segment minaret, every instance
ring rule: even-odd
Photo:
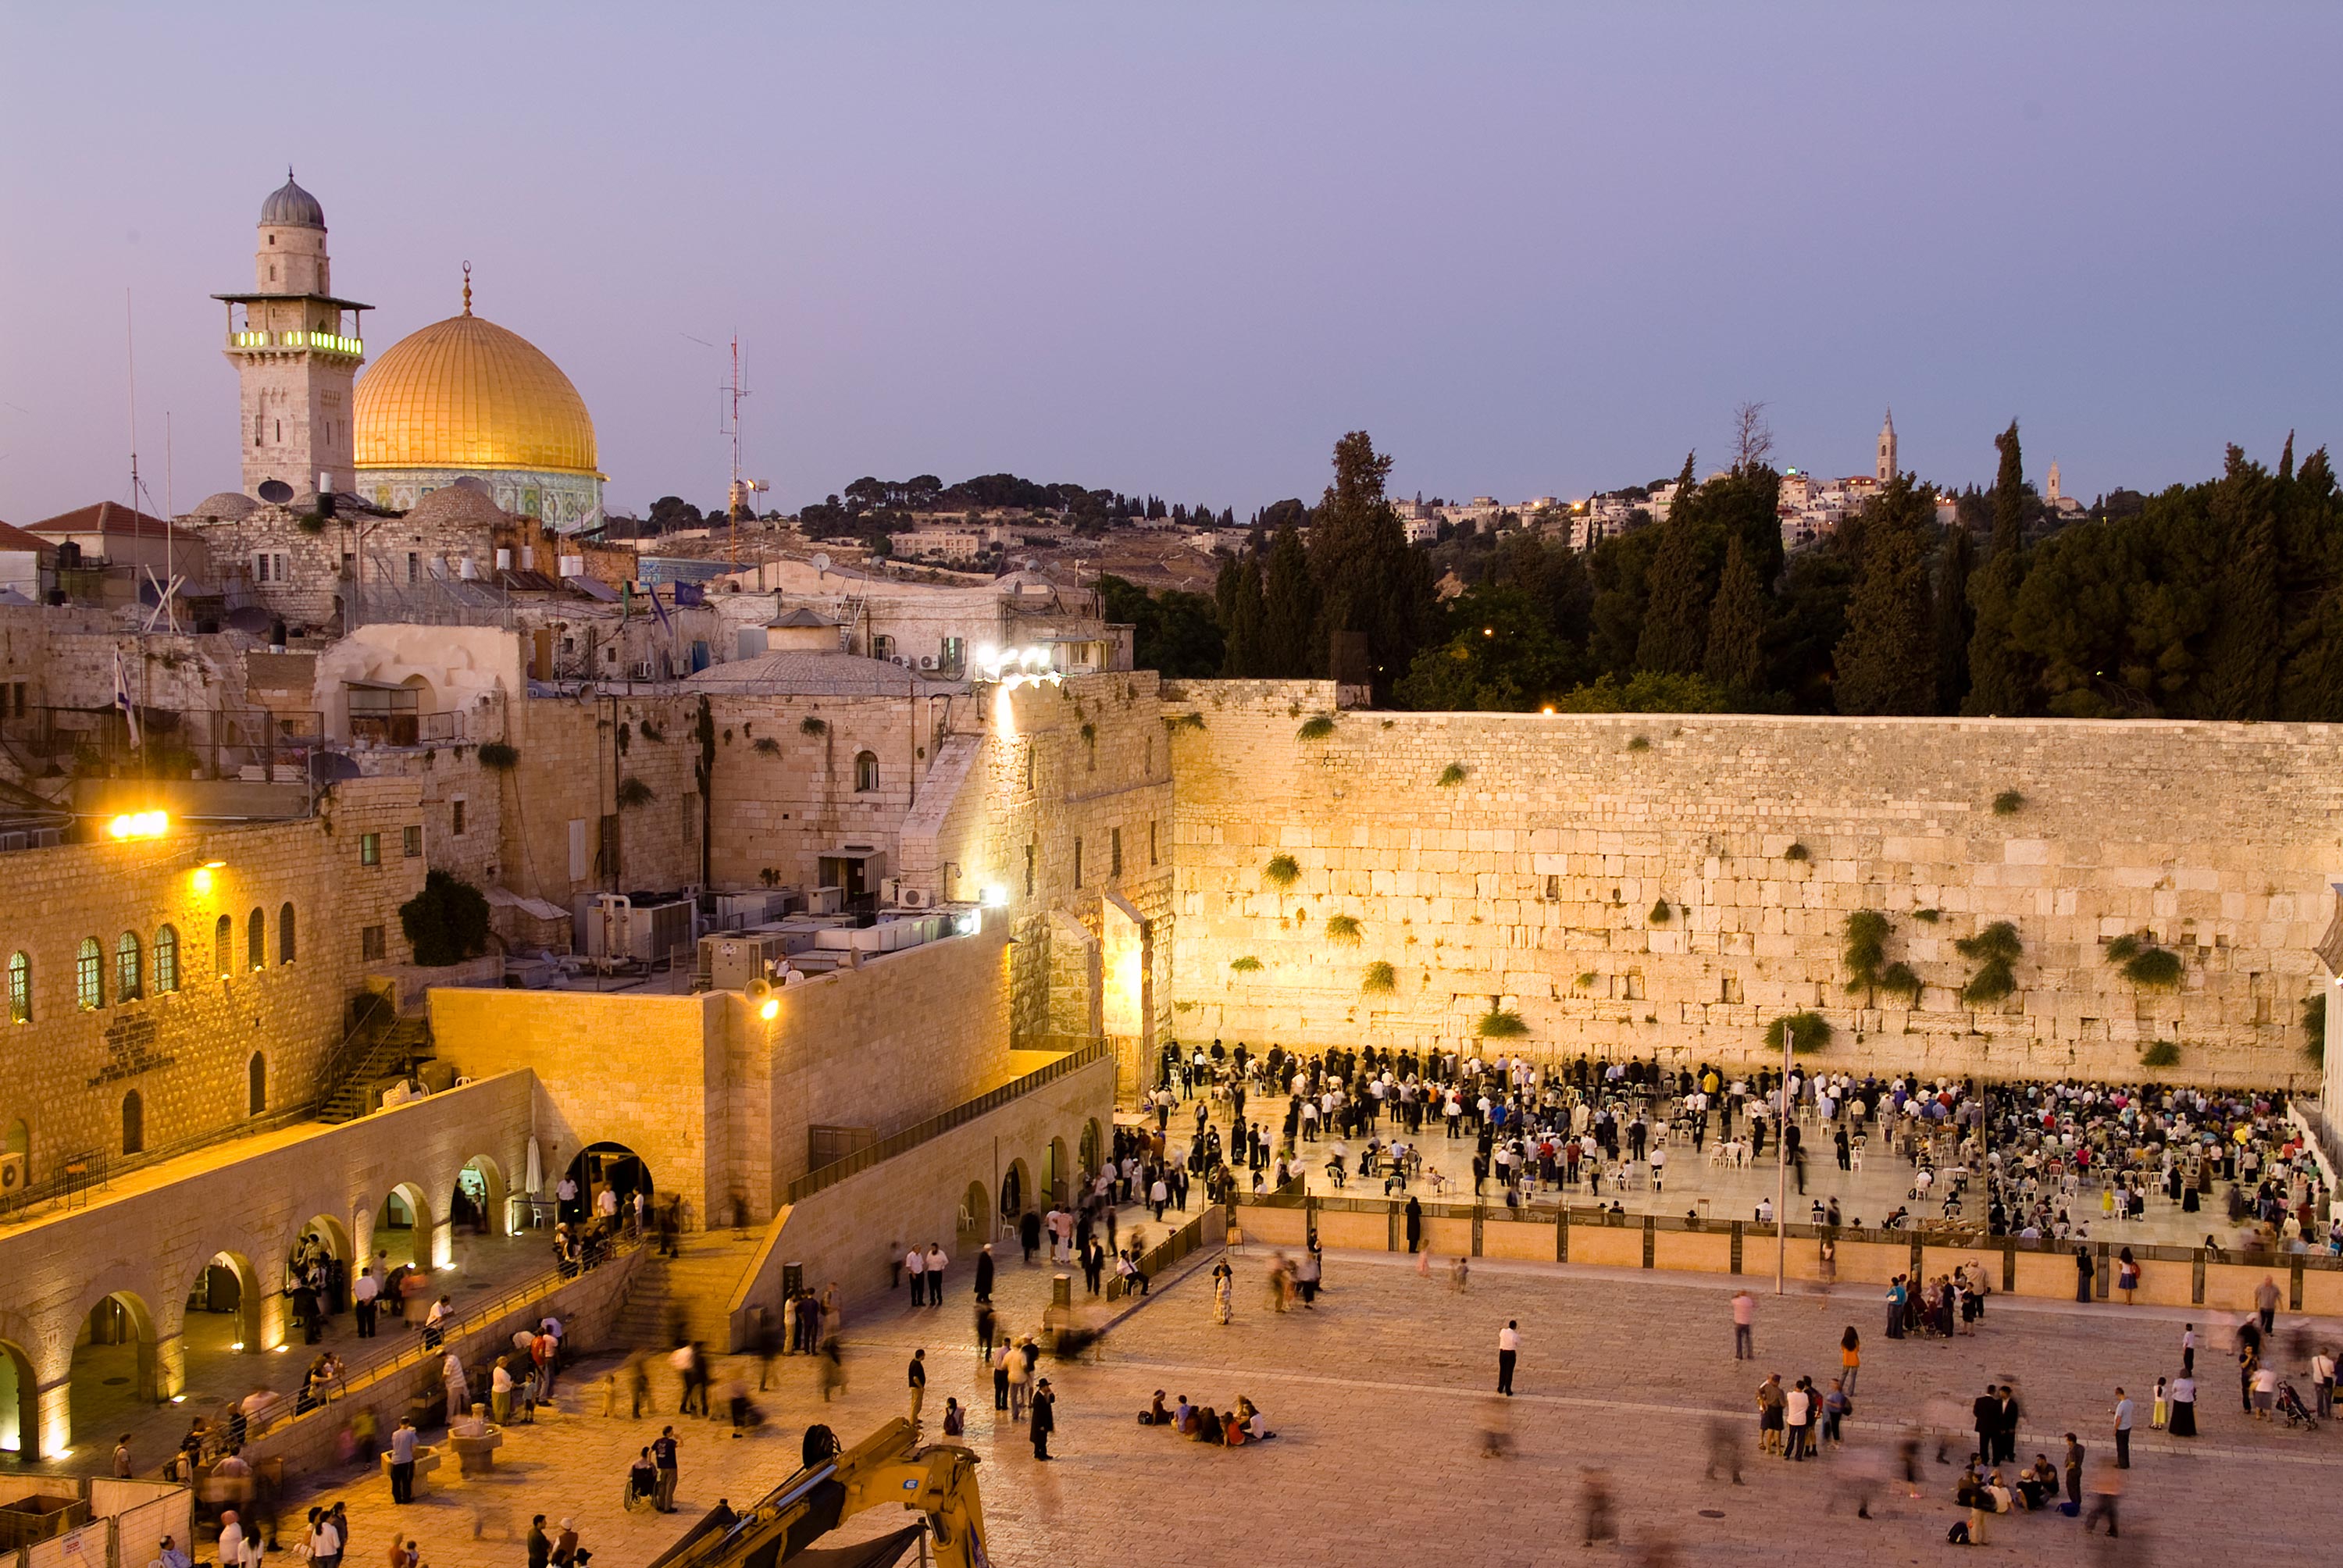
[[[1891,409],[1887,414],[1878,437],[1875,469],[1876,480],[1883,485],[1889,483],[1897,473],[1897,437],[1893,425]]]
[[[226,354],[237,367],[241,387],[242,488],[255,497],[266,480],[282,480],[297,496],[351,483],[353,387],[363,358],[358,314],[372,307],[332,296],[326,227],[320,205],[294,181],[288,166],[287,184],[266,197],[259,218],[254,292],[217,296],[229,308]]]

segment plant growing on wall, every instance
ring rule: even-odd
[[[1962,1002],[1972,1007],[1991,1006],[2003,1000],[2015,991],[2014,964],[2023,954],[2022,943],[2015,926],[2007,921],[1995,921],[1970,937],[1957,940],[1955,947],[1961,956],[1978,964],[1959,993]]]
[[[809,716],[800,720],[799,729],[801,733],[810,737],[819,737],[827,733],[829,728],[825,720],[816,716]]]
[[[616,728],[615,736],[617,749],[621,756],[627,755],[629,749],[632,731],[630,725],[621,721]]]
[[[1583,971],[1577,975],[1575,982],[1576,988],[1582,990],[1591,989],[1596,981],[1597,976],[1594,971]]]
[[[2145,1068],[2159,1069],[2176,1066],[2179,1063],[2181,1054],[2179,1046],[2176,1041],[2159,1040],[2146,1047],[2139,1055],[2140,1065]]]
[[[652,720],[646,719],[639,724],[639,731],[642,739],[652,743],[663,743],[665,737],[664,730]]]
[[[2303,1050],[2305,1055],[2314,1067],[2323,1068],[2325,1052],[2324,1048],[2327,1011],[2327,997],[2324,989],[2306,999],[2301,1010],[2301,1020],[2305,1036]]]
[[[1335,729],[1335,720],[1332,716],[1321,714],[1313,717],[1302,723],[1297,731],[1298,738],[1306,741],[1314,741],[1325,739],[1332,734]]]
[[[1639,734],[1631,738],[1625,749],[1631,752],[1642,752],[1650,749],[1650,741],[1646,736]]]
[[[1769,1051],[1780,1052],[1786,1036],[1793,1055],[1811,1054],[1825,1049],[1834,1030],[1826,1019],[1810,1010],[1779,1016],[1769,1024],[1764,1040]]]
[[[478,889],[444,870],[433,869],[427,872],[424,890],[399,908],[400,923],[418,965],[441,968],[485,952],[490,928],[488,904]]]
[[[1362,925],[1356,918],[1346,914],[1336,914],[1326,920],[1325,933],[1328,940],[1343,945],[1357,946],[1362,939]]]
[[[2016,814],[2025,806],[2026,799],[2019,791],[2013,789],[2003,791],[1996,795],[1990,805],[1993,812],[1996,816],[2006,817]]]
[[[1396,990],[1396,978],[1394,966],[1389,962],[1378,960],[1368,965],[1363,971],[1361,985],[1362,992],[1373,994],[1388,994]]]
[[[1232,960],[1229,968],[1237,974],[1260,972],[1263,968],[1262,961],[1257,957],[1247,955]]]
[[[1650,923],[1656,925],[1666,925],[1672,918],[1672,910],[1664,897],[1655,900],[1649,912],[1648,917]]]
[[[519,753],[515,747],[500,740],[483,743],[478,749],[478,759],[482,766],[496,771],[508,772],[516,768],[519,759]]]
[[[1272,858],[1264,867],[1262,874],[1264,881],[1280,890],[1291,888],[1300,879],[1301,871],[1297,861],[1292,855],[1281,853]]]
[[[1477,1020],[1475,1030],[1478,1037],[1483,1039],[1507,1039],[1520,1037],[1528,1034],[1528,1026],[1517,1012],[1493,1008]]]
[[[2139,989],[2154,990],[2176,990],[2184,977],[2184,965],[2177,954],[2156,944],[2150,932],[2144,931],[2121,935],[2109,942],[2106,955],[2108,961],[2117,966],[2122,976]]]
[[[777,757],[781,755],[782,749],[779,743],[775,738],[769,736],[757,739],[753,743],[751,749],[760,755],[768,757]]]
[[[1900,997],[1907,1007],[1917,1007],[1923,992],[1923,982],[1908,964],[1899,960],[1889,964],[1880,973],[1877,980],[1877,990],[1892,996]]]
[[[1875,992],[1880,983],[1882,970],[1885,963],[1885,942],[1892,930],[1892,923],[1883,912],[1865,908],[1849,913],[1843,925],[1843,956],[1849,976],[1843,988],[1849,994]]]
[[[1934,925],[1938,922],[1941,917],[1941,911],[1935,908],[1924,908],[1913,911],[1912,918],[1916,920]]]
[[[1167,730],[1175,733],[1182,729],[1202,730],[1206,726],[1201,712],[1192,711],[1182,715],[1163,717],[1162,721]]]
[[[1784,851],[1784,859],[1793,862],[1807,862],[1811,859],[1810,850],[1801,842],[1794,842]]]
[[[1443,789],[1453,788],[1463,782],[1467,775],[1466,769],[1461,763],[1450,762],[1436,779],[1436,786]]]
[[[630,776],[621,781],[616,791],[617,804],[622,808],[637,808],[647,804],[655,799],[655,793],[651,787],[639,778]]]

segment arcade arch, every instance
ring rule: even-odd
[[[992,1238],[993,1216],[989,1212],[987,1194],[981,1181],[971,1181],[968,1185],[958,1210],[955,1256],[962,1256],[972,1252]]]
[[[376,1254],[386,1257],[389,1267],[406,1264],[427,1271],[433,1267],[433,1219],[427,1197],[417,1183],[404,1181],[392,1188],[374,1215],[373,1248]]]
[[[1013,1228],[1033,1198],[1034,1191],[1030,1169],[1023,1158],[1012,1159],[1001,1179],[998,1211],[1003,1222]]]
[[[457,1228],[487,1236],[503,1237],[511,1234],[506,1181],[499,1166],[492,1158],[481,1154],[469,1160],[458,1173],[456,1191],[451,1205],[451,1221]]]
[[[119,1423],[117,1418],[157,1402],[162,1392],[154,1315],[144,1299],[132,1291],[119,1290],[99,1298],[79,1322],[69,1372],[70,1431],[75,1442]]]
[[[37,1378],[28,1354],[14,1342],[0,1341],[0,1452],[13,1453],[21,1463],[40,1458]]]
[[[558,1218],[576,1223],[599,1211],[598,1205],[606,1189],[613,1194],[618,1214],[622,1220],[630,1211],[633,1196],[640,1191],[648,1215],[655,1196],[652,1174],[641,1158],[625,1145],[607,1141],[588,1144],[574,1156],[567,1171],[567,1180],[575,1185],[576,1197],[559,1206]]]

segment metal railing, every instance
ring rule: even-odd
[[[1229,1214],[1224,1205],[1209,1203],[1202,1213],[1143,1254],[1138,1264],[1139,1273],[1151,1282],[1166,1271],[1198,1251],[1224,1244]],[[1108,1279],[1104,1293],[1110,1302],[1120,1300],[1126,1292],[1120,1276]]]
[[[1084,1067],[1109,1059],[1109,1043],[1101,1039],[940,1114],[897,1132],[843,1159],[806,1173],[789,1183],[786,1201],[793,1205],[838,1182],[929,1141]]]
[[[424,1333],[419,1325],[413,1343],[399,1343],[363,1362],[346,1365],[321,1399],[305,1394],[287,1397],[256,1418],[245,1418],[239,1431],[233,1417],[216,1423],[207,1434],[204,1458],[216,1458],[218,1451],[267,1435],[350,1394],[374,1385],[402,1372],[437,1364],[445,1357],[447,1343],[480,1330],[532,1302],[538,1301],[604,1266],[621,1261],[642,1249],[647,1237],[619,1233],[598,1251],[590,1249],[578,1265],[563,1264],[529,1277],[487,1302],[442,1321],[435,1339]]]

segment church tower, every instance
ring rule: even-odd
[[[2058,463],[2055,460],[2049,465],[2045,501],[2055,508],[2062,498],[2061,477]]]
[[[227,306],[226,356],[238,370],[241,390],[242,489],[256,497],[264,481],[284,481],[297,496],[352,484],[354,382],[363,358],[359,317],[368,306],[332,296],[325,220],[318,202],[294,181],[289,166],[287,182],[266,199],[260,216],[253,292],[215,296]]]
[[[1891,409],[1887,414],[1878,437],[1875,467],[1875,478],[1883,486],[1890,482],[1897,473],[1897,437],[1893,425]]]

